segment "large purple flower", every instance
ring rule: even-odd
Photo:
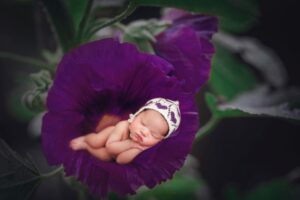
[[[42,139],[44,152],[50,165],[63,164],[67,175],[73,175],[88,186],[91,193],[102,196],[106,196],[108,192],[112,191],[121,195],[132,194],[141,186],[145,185],[151,188],[157,184],[171,178],[176,170],[182,166],[186,157],[190,150],[196,132],[199,126],[197,110],[194,100],[194,93],[205,80],[201,80],[194,84],[188,79],[194,76],[193,71],[201,71],[201,66],[196,62],[188,60],[179,64],[187,65],[188,70],[182,74],[178,74],[186,66],[179,67],[177,62],[173,62],[168,54],[157,56],[139,52],[134,45],[126,43],[122,44],[112,38],[99,41],[91,42],[71,51],[64,56],[58,67],[53,85],[48,94],[47,102],[48,112],[43,118]],[[95,158],[85,151],[74,151],[69,148],[69,141],[74,138],[92,132],[98,131],[121,120],[128,119],[128,114],[136,111],[148,100],[156,97],[162,97],[179,101],[182,120],[178,129],[169,137],[151,148],[146,150],[140,154],[129,164],[121,165],[114,162],[104,162]],[[197,49],[191,44],[200,57],[203,49]],[[187,43],[193,42],[189,35],[185,35]],[[208,69],[204,69],[202,73],[208,73]],[[191,59],[186,56],[184,52],[184,59]],[[187,34],[184,31],[177,34]],[[188,45],[183,50],[188,49]],[[168,56],[164,60],[164,55]]]
[[[217,30],[218,21],[216,17],[207,15],[199,14],[193,15],[182,10],[170,8],[165,10],[163,17],[163,19],[171,22],[172,26],[160,34],[156,37],[157,41],[154,45],[155,50],[157,54],[169,62],[172,63],[175,69],[174,75],[180,80],[184,82],[184,87],[186,91],[192,91],[197,92],[204,83],[208,80],[211,64],[211,59],[214,52],[214,48],[210,40],[212,36]]]

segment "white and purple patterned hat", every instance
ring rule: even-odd
[[[164,117],[167,122],[169,129],[168,134],[164,137],[166,138],[170,136],[174,131],[176,131],[180,124],[181,118],[181,116],[179,106],[179,101],[174,101],[169,99],[161,98],[154,98],[148,101],[147,101],[145,105],[139,109],[136,113],[132,114],[129,115],[129,120],[127,120],[131,123],[136,116],[140,113],[146,109],[151,109],[157,111]]]

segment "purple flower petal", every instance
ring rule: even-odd
[[[212,35],[218,30],[218,21],[216,17],[214,16],[207,15],[201,14],[192,14],[180,9],[169,8],[164,11],[162,19],[170,21],[173,23],[172,27],[183,25],[183,24],[190,27],[194,29],[199,37],[202,37],[207,39],[211,39]]]
[[[215,17],[204,15],[192,15],[183,11],[175,9],[169,9],[166,13],[165,19],[174,20],[172,26],[165,31],[156,36],[157,42],[153,45],[157,54],[171,63],[175,67],[174,75],[181,81],[186,91],[197,92],[204,83],[208,80],[211,64],[211,59],[214,52],[214,48],[210,41],[212,34],[217,31],[217,20]]]
[[[121,195],[132,194],[142,185],[153,187],[157,184],[171,178],[176,170],[180,169],[191,148],[194,137],[199,125],[197,110],[195,105],[193,93],[187,93],[182,87],[181,83],[174,75],[174,66],[157,56],[138,52],[135,46],[127,43],[121,44],[112,38],[99,41],[91,42],[73,50],[64,56],[58,67],[53,85],[48,94],[47,102],[48,112],[43,118],[42,135],[43,150],[50,165],[63,164],[67,175],[75,176],[82,182],[87,185],[91,193],[102,196],[106,196],[108,192],[115,192]],[[69,148],[69,141],[76,137],[100,130],[121,120],[128,119],[129,114],[137,111],[148,100],[156,97],[162,97],[179,101],[182,119],[180,126],[172,135],[155,146],[142,152],[130,164],[122,165],[112,162],[104,162],[95,158],[85,151],[74,151]]]

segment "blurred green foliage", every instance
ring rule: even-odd
[[[47,109],[45,104],[47,95],[51,85],[52,85],[52,81],[50,72],[46,70],[42,70],[38,72],[30,74],[31,84],[31,88],[23,95],[22,99],[22,103],[30,110],[36,112],[41,112]]]
[[[206,0],[130,0],[132,6],[122,14],[111,20],[91,18],[92,0],[41,0],[46,15],[61,49],[65,52],[91,38],[85,38],[87,33],[94,33],[107,25],[121,21],[138,6],[154,6],[179,8],[194,12],[208,13],[219,16],[221,29],[230,32],[242,32],[249,29],[256,21],[259,14],[257,0],[234,1],[230,0],[220,0],[216,1]],[[293,101],[299,97],[297,91],[291,96],[288,89],[270,92],[267,88],[266,93],[258,93],[257,89],[260,83],[248,65],[226,48],[222,47],[216,42],[216,53],[213,60],[209,86],[212,93],[207,93],[205,97],[206,102],[212,113],[212,120],[207,126],[203,126],[200,132],[207,133],[222,119],[228,117],[257,116],[274,116],[295,119],[299,118],[299,101]],[[9,169],[0,176],[0,199],[27,199],[41,180],[41,175],[30,159],[21,157],[11,150],[5,143],[0,140],[0,154],[9,161]],[[162,199],[199,199],[199,192],[206,184],[198,177],[185,176],[181,174],[176,174],[173,179],[152,189],[142,188],[138,194],[129,198],[133,200]],[[260,185],[248,193],[240,194],[236,189],[230,189],[227,194],[227,200],[293,200],[299,198],[299,189],[285,180],[279,180]],[[150,43],[155,42],[154,35],[163,30],[167,26],[157,21],[144,21],[139,26],[134,22],[123,28],[124,33],[124,41],[130,41],[138,44],[141,50],[153,53]],[[32,76],[36,86],[24,96],[27,107],[40,112],[45,109],[44,105],[46,94],[52,83],[50,71],[43,71]],[[16,112],[28,118],[33,117],[31,113],[17,105],[16,98],[20,98],[20,91],[16,90],[17,95],[11,98],[11,103]],[[63,52],[59,49],[54,55],[44,52],[44,56],[49,63],[56,64],[62,56]],[[38,66],[43,66],[44,63],[29,61]],[[241,98],[248,99],[255,99],[252,101],[245,101]],[[54,69],[48,66],[52,74]],[[266,103],[265,99],[271,100]],[[80,192],[82,196],[87,195]],[[48,68],[46,63],[44,68]],[[117,198],[112,195],[112,199]]]
[[[58,41],[57,42],[61,47],[64,51],[66,51],[72,47],[76,34],[76,25],[77,21],[75,20],[79,14],[75,13],[75,9],[73,14],[71,10],[72,3],[68,4],[64,4],[64,2],[59,0],[41,0],[40,2],[44,7],[43,11],[44,11],[52,30],[55,35],[55,37]],[[66,5],[70,5],[70,9],[66,9]],[[75,5],[74,8],[76,8]]]
[[[39,184],[41,180],[41,175],[39,171],[34,163],[29,156],[23,158],[18,154],[11,149],[1,138],[0,140],[0,159],[1,163],[0,174],[0,199],[6,200],[10,199],[15,200],[25,200],[29,199],[31,195],[36,188]]]
[[[202,184],[197,179],[193,179],[189,177],[179,176],[175,176],[172,180],[162,184],[150,190],[148,189],[145,191],[140,190],[136,195],[129,199],[136,200],[148,200],[155,199],[174,200],[179,200],[183,199],[196,200],[198,199],[197,194],[196,196],[197,192],[201,188]]]
[[[253,72],[249,69],[247,65],[238,60],[235,56],[225,49],[220,46],[217,46],[216,53],[213,58],[212,65],[211,76],[209,82],[209,86],[214,92],[220,96],[224,97],[224,100],[231,100],[239,94],[254,88],[258,83]]]
[[[206,13],[219,16],[220,20],[220,25],[223,30],[231,32],[241,32],[249,29],[253,24],[257,22],[257,17],[259,16],[258,1],[256,0],[245,0],[241,1],[223,0],[214,1],[208,0],[132,0],[135,4],[140,5],[154,6],[169,7],[173,7],[183,9],[194,12]]]
[[[154,50],[152,44],[156,42],[155,35],[157,35],[161,32],[165,30],[169,25],[168,23],[164,21],[160,21],[155,19],[150,19],[152,20],[138,20],[131,23],[126,26],[123,25],[123,38],[122,36],[123,41],[130,42],[135,44],[138,46],[139,50],[145,52],[154,54]]]
[[[247,192],[241,193],[236,189],[233,187],[229,188],[226,193],[226,200],[296,200],[300,199],[300,187],[292,184],[288,181],[284,179],[277,179],[279,180],[274,180],[269,182],[263,183],[259,185],[251,190]]]
[[[72,21],[73,26],[74,25],[76,33],[77,32],[78,32],[80,27],[80,23],[81,23],[83,18],[84,18],[85,11],[88,5],[88,0],[65,0],[65,6],[68,13],[71,17]]]

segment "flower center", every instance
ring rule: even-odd
[[[119,116],[111,114],[106,114],[102,116],[97,124],[95,131],[98,132],[105,128],[109,126],[113,126],[117,124],[118,122],[122,120],[123,119]]]

